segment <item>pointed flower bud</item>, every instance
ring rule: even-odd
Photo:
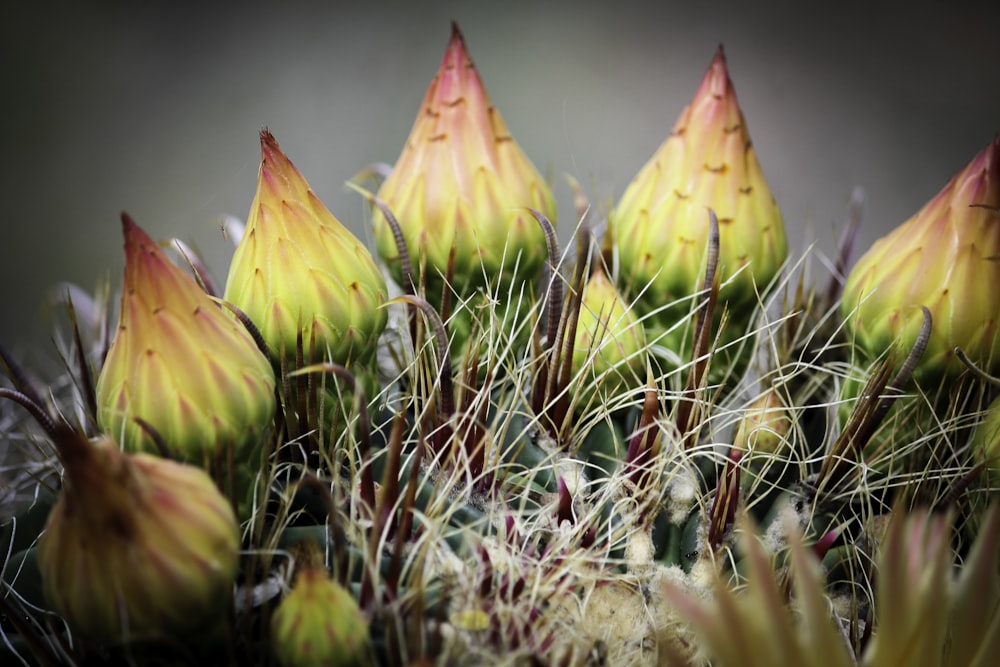
[[[116,436],[128,450],[155,450],[151,437],[135,422],[137,417],[151,425],[178,457],[200,463],[233,446],[238,454],[258,441],[273,419],[275,379],[270,365],[242,324],[212,300],[185,271],[174,265],[154,241],[125,214],[123,221],[126,259],[118,329],[97,383],[98,421],[103,430]]]
[[[398,220],[416,273],[425,264],[426,298],[437,307],[442,288],[441,277],[447,275],[451,253],[455,253],[451,286],[460,295],[469,295],[488,278],[493,286],[501,278],[511,280],[516,264],[520,278],[536,279],[547,256],[544,235],[526,207],[535,208],[554,220],[557,207],[548,186],[514,140],[497,110],[493,107],[457,26],[453,24],[452,36],[436,77],[429,87],[405,147],[394,168],[377,193]],[[374,213],[376,247],[397,280],[402,284],[400,262],[393,234],[383,215]]]
[[[275,358],[295,356],[300,331],[306,357],[314,349],[321,358],[346,366],[371,360],[388,317],[383,307],[388,297],[384,278],[363,243],[341,224],[312,191],[308,183],[280,149],[274,137],[266,130],[261,132],[262,157],[257,187],[244,234],[231,263],[224,297],[245,312],[259,328]]]
[[[723,282],[736,277],[721,289],[719,303],[728,303],[734,334],[744,327],[757,307],[758,296],[777,275],[787,256],[787,243],[781,214],[762,172],[720,48],[692,100],[679,117],[670,135],[629,185],[609,220],[609,227],[620,257],[620,281],[627,297],[639,295],[638,306],[644,314],[696,293],[702,280],[709,229],[709,208],[715,211],[720,225],[720,269]],[[654,321],[668,329],[691,307],[687,302],[676,309],[660,310]]]
[[[930,380],[962,371],[963,365],[955,358],[954,347],[961,347],[973,361],[989,372],[1000,372],[1000,200],[1000,134],[989,144],[931,200],[911,218],[872,245],[847,277],[841,309],[857,348],[868,358],[878,357],[898,341],[904,351],[910,349],[922,324],[922,305],[930,310],[933,320],[932,336],[913,377]]]
[[[116,643],[151,634],[184,637],[213,625],[231,603],[239,550],[238,524],[230,504],[219,492],[210,477],[199,468],[144,454],[127,455],[107,436],[90,443],[84,436],[66,431],[56,444],[65,470],[63,489],[51,512],[38,545],[38,562],[46,598],[73,630],[97,642]]]
[[[367,620],[354,599],[346,589],[330,578],[320,563],[308,562],[298,567],[291,592],[279,604],[272,617],[271,634],[273,651],[282,667],[317,667],[327,665],[342,667],[367,664],[369,630]]]
[[[637,387],[641,386],[646,374],[646,361],[645,357],[646,341],[644,331],[635,313],[622,298],[615,286],[601,269],[596,269],[584,287],[573,353],[573,372],[575,376],[586,367],[594,378],[610,370],[621,382],[607,382],[604,387],[619,387],[623,382]]]

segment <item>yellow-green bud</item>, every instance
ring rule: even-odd
[[[778,274],[787,256],[787,243],[781,214],[762,172],[720,48],[691,102],[682,112],[669,136],[629,185],[609,219],[609,230],[620,258],[619,281],[627,298],[636,297],[641,314],[658,311],[651,321],[660,331],[671,327],[691,309],[690,301],[669,309],[663,306],[692,295],[701,288],[709,231],[709,208],[715,211],[719,221],[720,246],[718,267],[723,281],[730,281],[720,290],[719,305],[727,303],[730,315],[729,340],[742,332],[757,308],[759,296]],[[681,350],[680,327],[665,344],[673,350]]]
[[[733,439],[733,447],[744,452],[754,452],[775,453],[783,446],[790,431],[792,424],[786,405],[779,392],[770,389],[750,403],[743,411]]]
[[[985,463],[985,473],[986,479],[990,486],[1000,488],[1000,395],[988,407],[982,420],[978,425],[972,439],[972,451],[978,461]]]
[[[933,382],[945,375],[958,374],[964,367],[954,354],[954,347],[961,347],[980,368],[995,373],[1000,371],[1000,193],[1000,134],[988,145],[930,201],[911,218],[876,242],[857,263],[846,280],[841,312],[848,323],[848,332],[864,359],[876,359],[896,343],[906,352],[913,345],[922,323],[922,305],[931,311],[933,326],[927,347],[913,377]]]
[[[624,301],[616,288],[603,271],[599,269],[593,273],[584,287],[573,352],[573,375],[578,375],[582,370],[587,369],[586,382],[609,371],[611,375],[603,385],[607,388],[626,386],[642,387],[646,376],[646,341],[644,331],[633,309]]]
[[[272,617],[271,640],[273,651],[282,667],[345,667],[367,664],[369,632],[367,620],[349,592],[330,578],[322,565],[306,562],[298,567],[292,589],[277,607]]]
[[[229,502],[220,494],[211,478],[200,468],[144,454],[127,455],[108,437],[90,443],[80,434],[67,434],[56,443],[65,471],[63,490],[50,515],[38,545],[38,561],[46,597],[56,612],[77,632],[96,642],[117,643],[152,635],[188,638],[192,633],[212,627],[231,605],[239,548],[238,523]]]
[[[363,243],[341,224],[311,190],[308,183],[280,149],[274,137],[266,130],[261,132],[262,157],[257,188],[243,236],[235,252],[227,280],[225,298],[245,312],[259,328],[275,359],[294,359],[300,331],[307,363],[314,345],[318,359],[346,366],[367,363],[373,356],[388,316],[383,306],[388,297],[384,278]]]
[[[135,421],[138,417],[154,427],[175,456],[201,464],[234,447],[239,460],[271,424],[275,408],[275,380],[271,366],[243,325],[209,297],[187,273],[172,263],[160,247],[127,216],[123,216],[126,261],[118,329],[97,383],[98,425],[112,435],[128,450],[157,451],[151,438]]]
[[[451,254],[455,252],[451,287],[460,297],[470,295],[488,279],[492,288],[514,278],[515,265],[520,279],[537,280],[547,256],[543,231],[526,207],[536,208],[554,221],[556,212],[555,200],[544,180],[514,140],[498,111],[494,108],[467,51],[461,34],[453,23],[452,36],[436,77],[430,84],[406,144],[393,170],[377,193],[397,218],[419,283],[421,265],[425,265],[425,298],[438,308]],[[398,283],[402,284],[399,255],[393,234],[382,213],[374,212],[374,231],[377,248]]]

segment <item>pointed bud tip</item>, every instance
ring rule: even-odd
[[[138,228],[137,224],[131,216],[126,212],[122,210],[121,216],[121,220],[123,231],[123,235],[127,238],[132,232],[133,229]]]
[[[714,56],[712,63],[713,66],[719,65],[725,69],[727,62],[725,53],[724,49],[724,45],[721,41]]]
[[[126,268],[130,263],[130,259],[134,257],[139,257],[137,253],[141,253],[143,249],[148,247],[158,251],[159,248],[155,241],[139,226],[129,214],[123,212],[121,216],[122,228],[124,240],[124,245],[126,253]]]
[[[263,127],[259,132],[261,150],[262,162],[267,162],[269,157],[270,158],[276,154],[280,154],[280,148],[276,139],[267,127]]]
[[[457,22],[452,21],[452,32],[442,61],[441,68],[446,69],[454,68],[459,69],[463,67],[474,67],[474,65],[468,51],[463,35],[458,26]]]
[[[261,146],[269,146],[273,145],[276,146],[277,144],[276,140],[270,130],[266,126],[259,129],[259,134]]]

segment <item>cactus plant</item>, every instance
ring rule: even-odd
[[[389,298],[375,261],[318,201],[268,133],[249,227],[234,257],[223,306],[207,301],[258,355],[271,351],[277,400],[272,423],[252,429],[247,448],[232,448],[210,469],[218,485],[250,471],[239,529],[214,542],[204,538],[205,523],[171,541],[155,530],[131,555],[71,560],[55,548],[68,514],[97,526],[99,500],[173,530],[191,500],[232,518],[202,471],[191,494],[152,484],[164,505],[119,501],[133,487],[115,478],[92,483],[86,498],[66,439],[120,467],[174,470],[171,430],[140,414],[130,422],[161,446],[140,455],[119,452],[99,430],[106,389],[120,362],[97,345],[105,318],[72,318],[62,353],[67,372],[44,387],[2,347],[2,414],[35,419],[0,419],[5,439],[39,461],[29,469],[39,488],[0,527],[4,590],[0,598],[0,656],[43,664],[105,660],[190,664],[339,663],[633,665],[672,664],[898,664],[917,628],[924,664],[984,665],[1000,641],[995,567],[1000,516],[995,496],[996,328],[988,326],[999,280],[950,300],[949,319],[935,303],[909,302],[894,288],[877,292],[885,313],[923,305],[908,337],[867,336],[873,324],[859,279],[821,291],[809,281],[808,256],[781,277],[785,245],[780,216],[753,157],[720,50],[694,102],[662,150],[727,166],[691,181],[690,198],[666,195],[686,232],[645,230],[629,216],[653,220],[655,183],[641,176],[616,206],[598,258],[585,227],[568,270],[534,169],[498,203],[513,234],[532,293],[512,303],[511,268],[495,255],[502,232],[440,233],[445,249],[421,245],[430,218],[411,219],[407,201],[433,202],[426,174],[413,176],[422,152],[458,150],[434,185],[493,182],[484,155],[517,149],[501,132],[482,151],[431,142],[426,124],[485,112],[493,125],[455,126],[455,144],[500,128],[456,29],[413,139],[379,194],[367,193],[377,212],[372,221],[385,270],[404,282],[403,257],[410,254],[442,281]],[[246,389],[225,375],[178,373],[176,386],[142,385],[141,405],[154,406],[175,392],[217,407]],[[151,596],[114,594],[114,586],[166,571],[175,558],[217,556],[220,568],[181,568],[172,585],[158,580]],[[951,344],[961,344],[962,374],[945,398],[922,385]],[[957,247],[986,248],[994,228],[982,223],[954,226]],[[472,206],[458,195],[463,225],[493,225],[497,210]],[[663,253],[651,273],[637,273],[639,244],[655,237]],[[199,634],[191,605],[212,610],[219,626]],[[75,537],[79,550],[111,548],[88,533]],[[690,165],[677,156],[659,164],[681,179]],[[971,215],[995,214],[995,204],[977,200]],[[684,331],[683,343],[665,352],[670,330]],[[138,632],[117,632],[125,609]],[[468,294],[478,296],[443,304],[440,293]],[[326,428],[331,410],[344,418],[339,429]],[[725,346],[743,340],[737,364]],[[454,335],[464,317],[468,346]],[[686,252],[691,256],[664,267],[664,258]],[[676,233],[698,242],[675,248]],[[667,286],[667,269],[684,274]]]

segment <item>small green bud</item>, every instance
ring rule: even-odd
[[[610,372],[603,382],[605,388],[612,391],[623,386],[642,387],[646,374],[646,341],[644,331],[633,309],[628,306],[603,270],[598,269],[593,273],[584,287],[573,353],[573,373],[575,377],[584,369],[587,373],[587,381]]]
[[[291,592],[279,604],[272,617],[271,634],[273,651],[282,667],[347,667],[367,664],[369,634],[368,621],[349,592],[329,577],[326,571],[321,565],[312,562],[299,565]]]
[[[757,398],[744,409],[733,438],[733,447],[744,452],[753,452],[776,453],[785,443],[792,426],[792,421],[786,405],[779,392],[770,389]]]

